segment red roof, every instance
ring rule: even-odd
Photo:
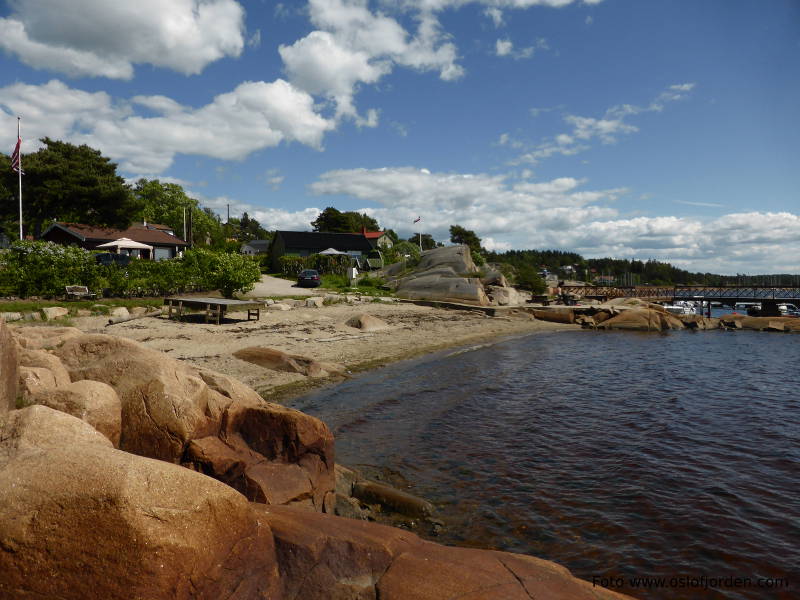
[[[112,241],[125,237],[141,243],[178,246],[189,246],[185,241],[160,229],[165,226],[150,224],[146,227],[142,224],[134,225],[125,230],[96,227],[82,224],[57,222],[52,225],[57,226],[84,240],[105,242]]]
[[[366,238],[371,239],[377,239],[387,234],[384,233],[386,232],[379,231],[375,232],[369,231],[371,232],[363,232],[363,234]]]

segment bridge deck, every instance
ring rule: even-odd
[[[580,298],[603,298],[607,299],[631,297],[662,301],[667,300],[699,300],[720,301],[727,304],[751,301],[773,301],[800,302],[800,287],[736,286],[645,286],[625,287],[603,286],[563,286],[562,292],[573,294]]]

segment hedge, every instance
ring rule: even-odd
[[[347,275],[347,269],[352,265],[352,258],[348,255],[326,255],[315,254],[304,257],[286,255],[278,259],[280,271],[284,276],[295,277],[302,271],[306,269],[314,269],[323,274]]]
[[[126,267],[97,265],[93,253],[73,246],[63,246],[48,242],[16,241],[8,250],[0,251],[0,290],[3,295],[53,297],[63,296],[67,285],[84,285],[99,295],[120,296],[118,297],[162,295],[192,291],[219,289],[227,298],[237,291],[249,291],[261,277],[257,259],[241,255],[200,250],[188,250],[182,259],[155,261],[134,259]]]

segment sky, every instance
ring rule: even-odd
[[[0,149],[10,155],[16,141],[17,115],[22,118],[23,153],[36,151],[43,136],[95,147],[118,164],[119,173],[131,182],[143,176],[181,184],[190,195],[226,218],[247,212],[269,230],[306,230],[324,207],[365,212],[404,238],[419,230],[447,243],[451,224],[474,230],[488,249],[562,249],[596,257],[664,260],[688,270],[729,274],[800,273],[800,4],[797,0],[270,0],[0,0]]]

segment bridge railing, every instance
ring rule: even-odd
[[[567,293],[579,298],[603,298],[607,299],[633,297],[655,300],[706,300],[741,301],[778,300],[800,302],[800,287],[740,286],[629,286],[625,287],[609,286],[561,286],[562,292]]]

